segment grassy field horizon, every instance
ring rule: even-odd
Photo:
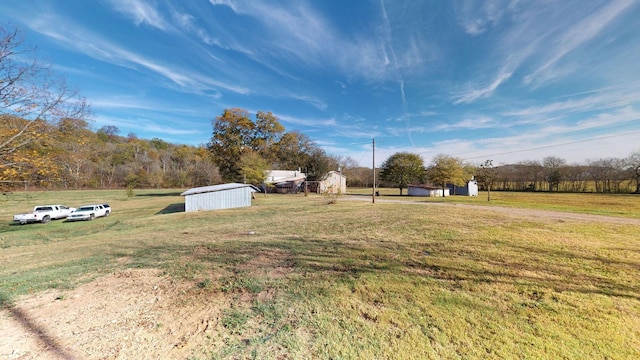
[[[0,303],[8,309],[22,296],[53,288],[62,293],[104,275],[129,268],[159,269],[176,280],[190,284],[194,295],[224,297],[228,306],[212,340],[204,340],[194,358],[279,358],[365,359],[378,358],[414,359],[555,358],[575,359],[594,358],[631,359],[640,357],[640,246],[639,225],[505,214],[478,207],[429,206],[429,202],[451,202],[612,216],[628,219],[640,218],[640,197],[634,195],[495,193],[489,203],[483,194],[476,198],[414,199],[397,196],[399,189],[383,189],[381,199],[405,199],[425,205],[338,200],[333,204],[320,195],[257,195],[251,207],[208,212],[186,213],[178,211],[184,199],[174,190],[136,190],[129,197],[125,190],[13,193],[0,198]],[[91,222],[11,225],[11,215],[42,203],[59,203],[74,206],[93,202],[110,202],[114,214]]]

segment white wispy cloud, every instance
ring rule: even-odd
[[[582,129],[599,128],[607,128],[640,120],[640,111],[632,107],[626,107],[611,113],[603,113],[598,115],[594,118],[590,118],[582,120],[576,122],[577,127]]]
[[[523,154],[536,154],[535,158],[539,160],[545,156],[557,156],[572,162],[579,162],[587,158],[601,158],[611,155],[602,155],[614,153],[624,154],[624,151],[616,150],[627,147],[615,143],[614,138],[627,139],[637,137],[639,130],[634,126],[640,119],[640,111],[630,107],[607,113],[600,113],[574,123],[554,122],[542,124],[527,131],[521,131],[513,132],[514,135],[484,137],[473,139],[454,138],[433,142],[429,148],[437,149],[441,152],[474,160],[485,159],[489,157],[501,159],[504,163],[523,161]],[[604,147],[604,143],[608,144],[611,148]]]
[[[106,63],[129,68],[137,71],[139,67],[149,70],[165,78],[178,85],[187,92],[207,90],[212,87],[219,88],[239,94],[247,94],[251,92],[249,88],[224,82],[202,73],[198,73],[193,71],[163,63],[155,59],[145,56],[124,48],[109,41],[87,29],[74,24],[72,20],[54,16],[53,12],[41,17],[31,18],[28,24],[34,30],[59,41],[69,47],[88,56]],[[65,27],[49,27],[50,21],[67,23]]]
[[[159,10],[155,8],[153,2],[142,0],[109,0],[109,2],[112,6],[114,10],[121,13],[127,17],[132,19],[138,26],[144,23],[156,28],[166,31],[173,30],[173,26],[167,21]]]
[[[396,137],[401,136],[405,136],[409,134],[420,134],[429,131],[430,127],[426,126],[416,125],[412,125],[414,126],[398,127],[399,126],[385,128],[386,133],[392,136]]]
[[[491,83],[484,87],[479,89],[473,89],[453,96],[454,100],[455,98],[454,104],[469,103],[473,102],[479,99],[491,96],[500,85],[505,82],[511,77],[512,73],[510,72],[500,72]]]
[[[127,117],[125,118],[116,116],[104,115],[100,115],[95,118],[96,124],[100,127],[106,125],[112,125],[124,129],[130,132],[140,131],[138,132],[157,134],[158,136],[169,135],[195,135],[200,134],[199,130],[193,127],[188,127],[178,124],[175,126],[169,126],[165,123],[160,123],[155,120],[149,119],[145,117]]]
[[[457,122],[447,123],[441,124],[434,127],[434,131],[462,130],[466,129],[470,130],[495,127],[500,124],[494,118],[486,116],[476,116],[478,117],[467,118],[463,120]]]
[[[509,8],[513,6],[513,0],[504,1],[500,0],[495,0],[485,1],[465,0],[460,3],[458,7],[458,23],[464,28],[466,33],[473,36],[477,36],[484,33],[490,28],[497,25],[505,15]]]
[[[557,101],[504,112],[502,115],[526,117],[559,113],[567,114],[568,113],[594,111],[592,110],[617,108],[637,104],[640,95],[640,91],[635,86],[620,88],[604,88],[584,93],[587,94],[594,94],[589,96],[580,97],[581,94],[572,94],[572,97],[564,101]]]
[[[329,65],[336,67],[346,74],[367,79],[379,80],[389,77],[388,61],[385,51],[386,44],[372,31],[346,35],[338,31],[329,20],[314,9],[308,3],[302,2],[288,3],[285,7],[269,1],[227,1],[211,0],[210,3],[217,6],[227,6],[239,15],[249,17],[264,29],[264,33],[259,34],[263,45],[260,49],[254,50],[254,60],[262,63],[277,59],[290,62],[294,59],[310,66],[320,68]]]
[[[120,111],[125,110],[130,111],[132,110],[162,114],[163,119],[168,114],[179,114],[183,116],[198,117],[209,116],[206,110],[196,107],[189,106],[181,103],[170,103],[166,101],[161,102],[156,99],[152,99],[142,98],[138,95],[129,95],[107,94],[102,93],[98,94],[90,94],[88,95],[92,108],[108,111],[116,110]]]
[[[457,8],[460,23],[472,35],[489,34],[496,40],[489,43],[483,55],[477,63],[477,72],[464,85],[462,90],[453,91],[452,99],[455,104],[468,104],[483,98],[489,98],[515,75],[522,76],[522,84],[538,86],[548,81],[561,78],[571,74],[580,68],[580,61],[570,62],[565,60],[578,49],[598,36],[620,15],[633,4],[633,0],[618,0],[606,3],[595,10],[584,9],[591,14],[585,17],[576,14],[575,7],[584,7],[581,1],[574,1],[551,3],[541,6],[538,2],[496,1],[485,2],[464,1]],[[489,80],[483,79],[483,74],[496,74]]]
[[[287,115],[278,115],[279,119],[286,123],[296,125],[301,125],[313,128],[323,128],[329,126],[335,126],[337,121],[333,118],[329,118],[319,119],[303,118]]]
[[[531,73],[524,77],[524,81],[527,85],[533,82],[545,82],[558,77],[553,71],[554,66],[568,54],[597,36],[612,22],[630,6],[636,2],[633,0],[618,0],[606,3],[600,10],[576,23],[558,36],[557,43],[548,51],[549,55],[544,63]]]

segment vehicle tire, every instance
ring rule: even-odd
[[[110,215],[110,211],[106,211],[105,216],[106,217],[108,217]]]
[[[89,221],[90,219],[90,221],[95,219],[95,214],[90,214]]]
[[[51,220],[50,216],[46,215],[48,216],[44,216],[41,221],[41,223],[47,223]]]

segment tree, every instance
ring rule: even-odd
[[[255,127],[252,142],[252,149],[258,152],[259,155],[270,163],[272,163],[276,160],[277,154],[274,145],[279,142],[285,130],[284,126],[280,125],[278,118],[270,112],[258,111],[256,115]]]
[[[331,165],[331,158],[307,136],[299,132],[285,132],[285,128],[279,123],[278,118],[271,113],[258,111],[255,122],[251,120],[247,111],[242,109],[224,109],[223,114],[215,119],[212,139],[208,146],[223,178],[227,181],[243,181],[247,173],[246,162],[254,163],[256,154],[266,162],[266,166],[276,169],[300,169],[307,173],[307,179],[313,180],[325,175]]]
[[[275,143],[275,148],[277,160],[275,164],[274,164],[276,168],[287,169],[295,169],[307,163],[309,154],[313,144],[311,140],[305,135],[296,131],[284,133],[277,145]]]
[[[0,113],[0,142],[4,142],[0,148],[0,180],[7,181],[25,181],[36,180],[42,175],[47,176],[56,170],[51,167],[52,164],[46,155],[46,150],[41,141],[48,136],[50,130],[48,124],[41,120],[30,121],[17,117]],[[25,131],[28,127],[30,131]]]
[[[54,142],[52,147],[55,149],[49,156],[54,156],[55,162],[60,168],[60,178],[65,188],[72,187],[77,189],[85,185],[87,180],[91,175],[93,165],[90,158],[94,151],[95,140],[97,136],[87,128],[89,124],[83,120],[65,118],[60,120],[55,128],[55,133],[53,137]]]
[[[544,175],[549,187],[549,191],[559,191],[559,186],[561,181],[563,177],[563,168],[566,164],[566,160],[556,157],[552,156],[548,156],[543,159],[542,164],[544,171]]]
[[[445,194],[446,185],[451,184],[460,186],[465,184],[465,183],[470,177],[468,168],[461,160],[454,157],[440,154],[434,158],[431,166],[427,170],[427,177],[435,184],[441,184],[443,191],[443,197]]]
[[[48,158],[34,157],[40,153],[32,151],[29,146],[44,139],[50,133],[42,131],[44,125],[64,118],[84,120],[88,117],[89,109],[85,99],[79,96],[78,92],[69,88],[63,79],[51,73],[48,66],[28,57],[30,49],[25,48],[18,30],[8,30],[0,26],[0,115],[4,123],[0,127],[0,177],[5,180],[12,180],[25,177],[24,171],[36,169],[48,162]],[[8,125],[6,120],[10,120]]]
[[[634,179],[635,179],[636,185],[635,193],[640,194],[640,151],[635,151],[637,152],[632,153],[627,160],[628,168],[629,166],[629,171]]]
[[[98,140],[99,139],[104,142],[113,141],[116,139],[120,130],[115,126],[113,125],[106,125],[102,127],[97,131]]]
[[[254,136],[254,131],[255,125],[250,119],[247,111],[242,109],[235,108],[231,109],[225,109],[221,116],[216,117],[213,126],[213,135],[209,147],[215,162],[219,168],[221,175],[225,181],[239,181],[241,178],[240,160],[247,149],[250,149]]]
[[[169,143],[168,143],[161,139],[157,138],[154,138],[150,140],[150,145],[157,150],[167,150],[169,147]]]
[[[498,180],[498,174],[497,170],[493,165],[493,160],[486,160],[478,169],[476,177],[478,182],[485,188],[487,189],[487,201],[491,201],[490,193],[492,185]]]
[[[268,169],[268,164],[266,160],[260,156],[259,152],[253,151],[247,151],[242,157],[240,161],[240,165],[241,173],[243,177],[243,182],[255,185],[259,185],[264,183],[266,172]]]
[[[392,184],[398,187],[400,191],[400,195],[402,195],[402,190],[407,187],[407,185],[413,182],[421,182],[424,178],[424,161],[419,155],[406,152],[400,152],[392,155],[382,164],[381,168],[380,179],[385,182]]]

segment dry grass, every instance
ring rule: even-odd
[[[123,191],[14,194],[1,199],[0,218],[10,220],[10,213],[43,202],[60,202],[78,206],[86,198],[110,202],[115,211],[111,217],[90,222],[18,226],[0,224],[0,298],[7,307],[17,295],[53,288],[69,288],[112,270],[127,267],[161,268],[176,279],[193,283],[194,294],[213,293],[227,297],[229,305],[217,329],[220,336],[202,345],[197,358],[394,358],[399,359],[484,358],[599,358],[628,359],[640,357],[640,242],[638,225],[514,216],[475,208],[341,201],[328,206],[321,196],[258,196],[251,208],[195,213],[170,212],[183,200],[175,191],[140,191],[130,199]],[[631,218],[640,206],[640,197],[562,194],[496,194],[496,200],[502,205],[595,213],[592,204],[610,203],[604,213]],[[460,201],[487,203],[481,198]]]

